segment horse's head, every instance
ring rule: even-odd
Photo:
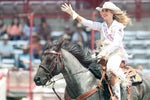
[[[60,73],[62,69],[63,66],[61,66],[62,59],[61,58],[61,48],[63,41],[62,39],[61,41],[59,41],[52,43],[48,45],[47,46],[43,53],[42,57],[41,58],[41,64],[40,64],[37,72],[34,78],[34,80],[37,86],[38,85],[45,85],[47,82],[49,80],[54,76]]]

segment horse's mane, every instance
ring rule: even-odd
[[[57,41],[50,43],[46,46],[45,50],[50,49],[55,46],[58,46],[56,47],[60,49],[61,48],[62,48],[68,51],[69,52],[78,59],[81,64],[87,67],[92,63],[93,59],[92,60],[91,55],[88,49],[87,48],[83,48],[83,47],[76,43],[71,42],[63,40],[64,41],[60,40],[57,40]]]
[[[65,42],[63,46],[63,48],[67,50],[75,56],[80,62],[82,64],[85,66],[87,66],[92,63],[93,59],[91,58],[91,54],[88,49],[89,48],[84,48],[80,46],[80,45],[76,43],[72,43],[71,41],[71,43],[67,42]]]
[[[102,75],[100,70],[99,67],[99,63],[98,65],[97,60],[92,58],[91,55],[91,54],[87,48],[83,48],[83,47],[76,43],[71,42],[62,40],[57,40],[57,41],[49,43],[46,47],[45,50],[56,50],[57,52],[61,50],[61,48],[62,48],[68,51],[69,52],[78,59],[78,60],[82,65],[90,70],[96,78],[100,79]],[[105,77],[104,80],[103,79],[102,83],[105,89],[104,94],[105,97],[108,98],[110,97],[110,95],[107,84],[106,85]]]

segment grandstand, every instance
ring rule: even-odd
[[[149,58],[150,56],[149,51],[150,51],[149,47],[150,43],[149,37],[150,33],[149,31],[126,31],[125,34],[124,43],[128,54],[132,54],[133,56],[133,58],[129,59],[128,65],[129,64],[136,66],[139,65],[143,65],[145,69],[149,69],[149,65],[150,67],[149,62],[150,58]]]
[[[47,19],[47,23],[51,25],[52,31],[50,35],[51,37],[55,39],[60,36],[62,35],[64,26],[67,25],[73,26],[72,19],[71,19],[65,14],[60,10],[60,5],[65,2],[70,2],[75,10],[81,15],[89,19],[91,19],[93,10],[96,14],[94,15],[96,16],[95,20],[98,21],[100,20],[100,16],[98,12],[94,9],[99,5],[100,5],[105,1],[111,1],[118,5],[120,8],[125,10],[132,19],[133,24],[132,26],[128,26],[125,30],[125,36],[123,41],[128,54],[134,55],[133,56],[133,57],[129,59],[128,65],[133,65],[135,69],[137,65],[143,65],[144,70],[146,73],[150,73],[150,24],[149,26],[150,20],[150,0],[99,0],[100,1],[98,4],[90,3],[98,0],[84,0],[82,1],[85,1],[86,5],[81,5],[81,3],[79,9],[77,5],[78,0],[0,0],[0,18],[4,18],[4,23],[8,24],[7,25],[11,23],[11,19],[15,16],[18,16],[21,20],[21,22],[24,26],[24,20],[26,15],[31,13],[32,11],[34,14],[34,21],[36,26],[40,23],[39,19],[43,17]],[[17,58],[18,60],[18,56],[23,53],[23,51],[20,47],[24,45],[28,45],[30,41],[26,40],[9,40],[8,43],[14,47],[13,54],[13,58],[9,59],[2,59],[0,56],[0,69],[9,69],[5,71],[7,75],[9,70],[10,70],[10,73],[13,75],[11,72],[19,64],[15,62]],[[39,58],[34,60],[33,68],[36,71],[37,68],[40,63],[40,59]],[[45,40],[40,40],[40,44],[44,47],[47,41]],[[63,88],[66,86],[60,82],[61,86],[58,90],[58,92],[60,88],[60,94],[62,93],[62,86]],[[36,87],[33,91],[34,93],[35,91],[37,92],[39,88]],[[19,72],[18,74],[13,74],[17,77],[21,74]],[[23,97],[27,96],[25,92],[27,91],[23,92]],[[47,90],[47,89],[43,89],[42,92]],[[17,82],[17,78],[13,79]],[[0,45],[2,42],[2,40],[0,40]],[[28,75],[26,74],[28,73],[24,72],[25,74],[23,75]],[[27,83],[30,81],[28,80],[25,82]],[[45,98],[50,97],[46,95]],[[39,98],[44,98],[44,97],[45,96],[41,97]],[[49,90],[48,90],[49,92],[53,92]],[[35,97],[36,97],[36,93],[35,93]],[[42,99],[40,100],[44,100],[46,99]]]

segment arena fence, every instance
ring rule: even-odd
[[[4,77],[4,73],[0,73],[0,100],[6,100],[6,77]]]

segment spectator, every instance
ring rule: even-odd
[[[36,32],[40,35],[40,39],[43,40],[47,40],[47,38],[50,34],[51,33],[51,29],[50,24],[49,26],[46,22],[46,19],[45,18],[41,18],[41,21],[40,26],[39,24],[36,28]]]
[[[87,33],[83,31],[83,29],[82,24],[78,23],[77,26],[77,31],[73,33],[72,40],[73,42],[77,42],[82,46],[86,46],[86,44],[88,40]]]
[[[48,38],[46,42],[43,46],[42,49],[43,47],[43,51],[44,50],[46,46],[54,41],[52,37],[48,36]]]
[[[7,34],[5,34],[2,36],[3,42],[4,43],[0,44],[0,55],[2,56],[2,60],[4,58],[12,58],[13,50],[13,49],[12,45],[8,44],[8,40],[9,38]]]
[[[18,60],[19,64],[18,68],[30,69],[29,68],[30,60],[29,47],[28,45],[24,45],[22,48],[23,50],[23,54],[20,54]],[[32,61],[34,61],[34,57],[32,55]]]
[[[143,66],[142,65],[138,65],[136,69],[140,71],[143,71]]]
[[[77,25],[79,22],[79,21],[75,19],[74,21],[73,19],[73,24],[69,27],[71,27],[71,31],[74,33],[76,31]]]
[[[23,28],[23,35],[22,35],[25,40],[29,40],[30,38],[30,20],[29,16],[26,20],[26,23]],[[33,34],[36,30],[36,28],[33,21],[32,33],[33,31]]]
[[[7,32],[9,35],[11,40],[19,40],[20,38],[20,36],[22,32],[22,26],[23,28],[22,23],[21,25],[18,17],[14,17],[13,21],[12,22],[8,27]]]
[[[70,30],[70,26],[69,25],[65,25],[64,29],[64,33],[62,37],[63,38],[68,41],[71,41],[72,34]]]
[[[77,9],[81,9],[86,8],[86,0],[76,0],[75,5],[75,6]]]
[[[88,48],[91,48],[91,29],[87,27],[86,26],[85,31],[87,34],[88,39],[87,44]]]
[[[3,19],[0,19],[0,37],[4,35],[7,31],[7,24],[6,26],[3,22]]]
[[[42,52],[41,49],[42,51],[42,45],[40,44],[40,40],[37,34],[38,33],[34,33],[32,34],[33,38],[32,40],[33,52],[34,58],[35,58],[39,59]]]
[[[27,39],[26,35],[22,32],[20,35],[20,40],[27,40]]]

